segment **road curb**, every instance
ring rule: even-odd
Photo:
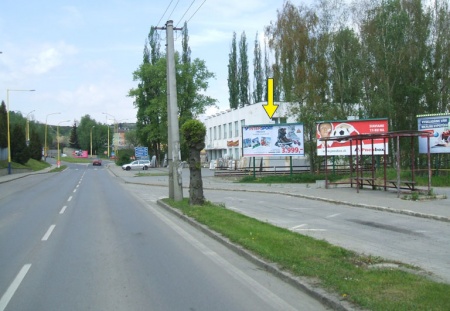
[[[287,272],[282,270],[275,264],[269,263],[258,257],[241,246],[232,242],[227,238],[210,229],[206,226],[187,216],[180,211],[172,207],[160,200],[156,200],[158,205],[201,231],[210,237],[219,242],[234,252],[245,258],[270,273],[311,296],[334,310],[345,311],[351,311],[362,310],[352,306],[349,302],[344,301],[306,280],[295,276]]]

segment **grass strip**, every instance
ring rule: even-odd
[[[191,217],[264,259],[277,264],[281,268],[301,277],[306,277],[319,282],[320,286],[363,308],[371,310],[450,310],[450,284],[438,283],[422,276],[397,269],[388,268],[384,269],[372,269],[370,265],[388,261],[376,257],[366,256],[332,245],[325,241],[312,238],[245,216],[209,202],[202,206],[190,206],[187,199],[177,202],[165,198],[165,203],[180,210],[186,215]]]

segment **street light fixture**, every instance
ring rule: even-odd
[[[58,113],[51,113],[46,115],[45,129],[44,144],[44,160],[46,161],[48,155],[47,138],[47,124],[48,116],[58,114],[60,114],[60,112],[56,112]]]
[[[64,120],[66,121],[62,121],[57,124],[57,168],[60,168],[60,150],[59,145],[60,147],[59,138],[59,126],[61,123],[70,122],[70,120]]]
[[[9,99],[9,92],[15,91],[16,92],[31,92],[36,90],[30,90],[11,89],[7,89],[7,137],[8,157],[8,174],[11,174],[11,147],[10,128],[10,118]]]
[[[90,158],[92,158],[92,131],[95,126],[95,125],[91,127],[90,134]]]

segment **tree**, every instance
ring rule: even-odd
[[[362,95],[363,79],[362,71],[361,46],[357,37],[353,30],[348,28],[343,28],[332,35],[330,57],[330,80],[332,89],[331,93],[333,104],[333,114],[338,119],[344,119],[357,113],[356,109]]]
[[[261,47],[258,38],[258,31],[255,38],[254,55],[253,61],[254,69],[254,82],[253,99],[255,103],[262,102],[264,98],[264,82],[265,74],[262,65],[262,56]]]
[[[247,50],[248,46],[247,44],[245,32],[243,32],[240,39],[239,46],[239,55],[238,70],[239,92],[239,106],[242,107],[250,103],[249,96],[249,72],[248,57]]]
[[[229,100],[230,108],[234,109],[239,107],[239,83],[238,66],[237,49],[236,34],[234,31],[232,40],[231,49],[229,56],[228,73],[228,80]]]
[[[37,132],[33,129],[32,128],[30,135],[30,143],[28,147],[29,149],[29,154],[32,159],[39,161],[42,159],[42,155],[43,145],[41,140]]]
[[[80,148],[78,139],[77,128],[77,124],[75,121],[72,127],[69,143],[70,148],[78,149]]]
[[[189,191],[190,195],[189,202],[190,205],[203,205],[205,201],[203,190],[203,186],[201,172],[201,167],[200,152],[205,146],[206,129],[202,122],[195,120],[186,121],[181,128],[181,133],[189,149],[189,155],[188,159],[190,174],[190,180]]]
[[[11,140],[11,161],[22,164],[26,164],[30,158],[30,154],[27,146],[26,145],[26,140],[25,131],[23,127],[19,124],[15,124],[12,129],[11,135],[14,139]]]
[[[159,52],[159,39],[155,29],[151,28],[149,36],[148,46],[145,42],[143,62],[133,74],[134,81],[139,81],[137,89],[131,89],[128,95],[135,98],[134,104],[137,108],[137,128],[139,141],[155,151],[159,162],[160,160],[159,151],[162,146],[167,146],[168,137],[167,128],[167,69],[165,55]],[[205,111],[206,107],[215,104],[216,100],[204,94],[208,86],[208,80],[214,77],[213,73],[209,72],[204,61],[197,58],[192,60],[188,43],[188,34],[186,23],[183,32],[183,53],[175,53],[178,102],[180,125],[187,120],[195,117]]]
[[[0,148],[7,148],[8,145],[7,140],[7,131],[8,133],[7,126],[7,113],[6,106],[4,101],[2,101],[0,107]]]

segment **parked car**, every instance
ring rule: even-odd
[[[151,164],[149,160],[138,160],[131,162],[132,163],[122,165],[122,169],[125,170],[129,171],[130,170],[137,170],[135,169],[142,170],[147,170],[150,166],[151,168]]]
[[[100,159],[94,159],[92,163],[94,167],[95,166],[101,166],[102,164],[102,160]]]

